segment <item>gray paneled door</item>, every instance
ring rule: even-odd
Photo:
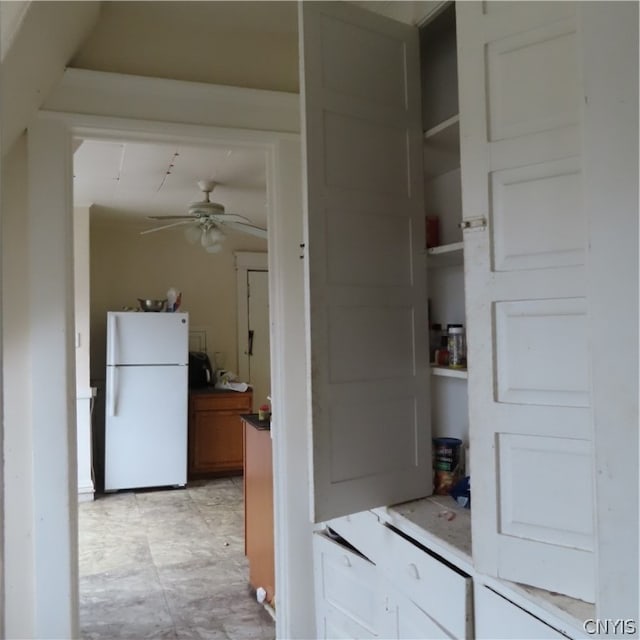
[[[306,270],[309,310],[313,455],[313,508],[316,521],[420,497],[430,492],[431,470],[428,392],[427,298],[424,247],[424,224],[418,35],[415,28],[369,13],[346,3],[305,2],[300,4],[304,159],[306,164]]]

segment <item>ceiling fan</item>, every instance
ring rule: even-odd
[[[147,216],[148,219],[157,220],[178,220],[174,222],[140,232],[142,235],[183,225],[188,225],[185,229],[185,236],[187,240],[194,244],[198,242],[210,253],[215,253],[221,250],[225,235],[223,229],[227,228],[266,239],[268,234],[265,229],[252,224],[250,220],[244,216],[232,213],[226,213],[223,205],[210,200],[210,194],[214,189],[217,183],[212,180],[201,180],[196,183],[205,196],[204,200],[193,203],[189,206],[187,215],[169,215]]]

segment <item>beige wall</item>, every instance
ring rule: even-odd
[[[97,25],[71,61],[69,66],[86,69],[271,90],[296,92],[298,88],[297,3],[293,2],[103,2]]]
[[[233,232],[228,233],[221,252],[217,254],[209,254],[198,245],[192,245],[187,242],[181,229],[161,231],[141,236],[138,231],[152,227],[149,221],[129,222],[101,217],[98,210],[95,214],[92,207],[90,239],[91,289],[91,374],[94,379],[104,379],[106,332],[106,311],[120,310],[124,307],[138,307],[137,298],[165,298],[168,288],[173,287],[182,292],[182,310],[190,313],[190,327],[207,330],[207,350],[212,360],[214,352],[221,351],[226,355],[225,368],[237,372],[236,279],[233,251],[266,251],[266,241]]]

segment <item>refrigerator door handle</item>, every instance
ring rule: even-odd
[[[108,321],[107,334],[110,338],[109,342],[109,346],[108,363],[112,365],[116,365],[115,358],[116,351],[117,329],[117,316],[110,314],[108,316]]]
[[[116,369],[115,365],[107,367],[108,372],[107,387],[108,392],[107,405],[108,416],[113,418],[116,414],[117,400],[117,391],[116,384],[117,382]]]

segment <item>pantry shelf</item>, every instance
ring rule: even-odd
[[[456,114],[424,132],[424,168],[426,177],[434,177],[459,168],[460,164],[460,151],[459,115]]]
[[[458,265],[463,263],[463,242],[449,243],[451,244],[442,245],[427,249],[427,263],[429,268],[436,268],[446,266]]]
[[[435,376],[448,377],[463,379],[468,379],[468,373],[467,369],[454,368],[445,366],[435,365],[431,365],[431,374]]]

